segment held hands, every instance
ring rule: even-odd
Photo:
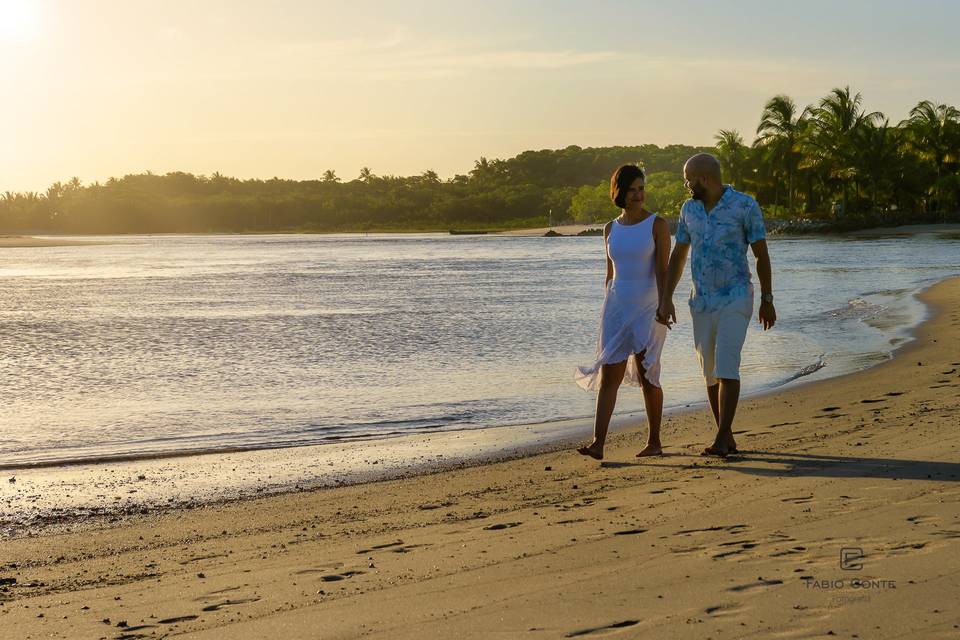
[[[664,325],[669,329],[677,321],[675,308],[672,300],[665,300],[660,303],[655,318],[657,322]]]
[[[758,320],[765,331],[773,327],[777,318],[776,311],[772,302],[761,302],[758,315]]]

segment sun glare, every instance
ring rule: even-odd
[[[38,0],[0,0],[0,41],[22,40],[30,38],[36,33],[38,26]]]

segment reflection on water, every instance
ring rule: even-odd
[[[574,366],[592,361],[604,270],[602,238],[526,238],[355,235],[349,236],[123,237],[123,244],[4,250],[0,255],[0,366],[4,415],[0,465],[221,448],[287,446],[341,439],[535,422],[592,414],[594,398],[572,384]],[[925,238],[869,240],[771,239],[779,323],[767,334],[752,326],[743,361],[745,390],[758,390],[804,376],[834,375],[882,360],[924,315],[911,296],[917,288],[960,271],[956,242]],[[680,322],[667,337],[663,377],[668,404],[677,406],[701,400],[702,390],[682,293],[690,289],[686,275],[677,292]],[[617,411],[640,411],[640,393],[625,389]]]

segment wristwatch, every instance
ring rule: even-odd
[[[771,293],[765,293],[761,295],[761,302],[770,303],[774,302],[773,301],[773,294]]]

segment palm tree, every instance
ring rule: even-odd
[[[898,128],[890,128],[888,119],[884,118],[882,123],[866,123],[857,129],[855,133],[856,164],[858,168],[858,177],[864,181],[869,190],[869,197],[872,208],[876,211],[881,203],[893,201],[903,166]]]
[[[743,188],[743,172],[747,159],[747,148],[741,135],[736,130],[725,130],[721,129],[715,137],[717,141],[716,147],[720,161],[728,172],[730,183],[739,188]]]
[[[322,177],[322,181],[326,183],[340,183],[340,178],[336,174],[334,170],[327,169],[324,173]]]
[[[860,127],[875,124],[882,118],[882,114],[875,112],[865,113],[862,107],[862,97],[860,93],[852,95],[849,86],[842,89],[836,88],[820,101],[817,107],[809,109],[810,125],[804,138],[804,144],[808,153],[807,166],[816,167],[823,171],[829,182],[840,186],[844,213],[847,209],[849,183],[857,179],[856,152],[856,132]]]
[[[799,159],[798,144],[807,113],[806,109],[798,115],[795,102],[787,95],[777,95],[769,100],[764,107],[760,122],[756,131],[758,137],[755,144],[766,147],[773,159],[782,166],[787,178],[788,210],[791,214],[794,210],[793,199],[794,194],[793,179]]]
[[[376,177],[372,171],[369,167],[365,166],[361,168],[359,176],[359,180],[365,183],[369,183],[373,181]]]
[[[944,104],[936,104],[928,100],[919,103],[910,111],[909,118],[900,124],[909,134],[910,144],[921,158],[934,164],[936,179],[934,187],[936,205],[938,209],[943,209],[943,173],[944,165],[956,149],[958,132],[960,134],[960,112],[955,107]]]

